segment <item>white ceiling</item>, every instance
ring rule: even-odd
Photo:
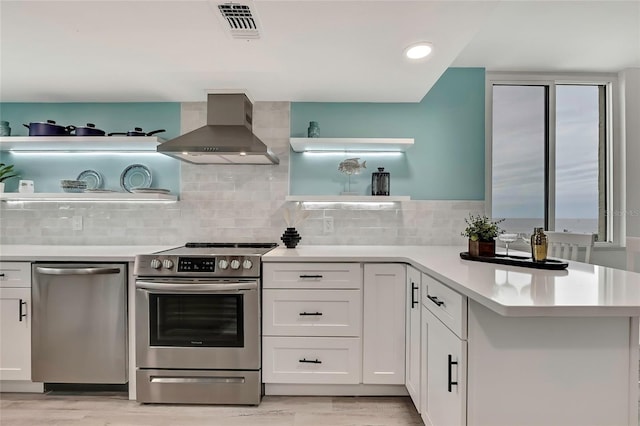
[[[90,1],[14,1],[0,0],[0,100],[10,102],[204,101],[209,91],[244,90],[256,101],[419,102],[448,66],[484,67],[488,70],[569,71],[613,72],[640,65],[640,1],[513,1],[393,1],[286,1],[256,0],[249,2],[260,23],[261,39],[250,41],[232,39],[217,11],[217,1]],[[432,41],[435,50],[428,60],[413,64],[402,58],[405,46],[420,40]]]

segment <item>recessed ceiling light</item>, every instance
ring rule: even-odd
[[[413,60],[422,59],[428,56],[432,52],[432,47],[431,43],[425,42],[420,42],[411,45],[405,49],[404,53],[407,58]]]

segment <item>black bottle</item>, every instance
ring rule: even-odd
[[[385,196],[390,196],[390,172],[384,172],[384,167],[379,167],[377,172],[372,172],[371,193],[372,195]]]

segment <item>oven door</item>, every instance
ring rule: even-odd
[[[140,280],[136,281],[136,367],[141,368],[224,369],[258,370],[260,366],[259,282],[255,280],[219,280],[167,278],[168,279]]]

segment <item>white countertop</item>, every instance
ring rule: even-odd
[[[81,246],[75,245],[71,246],[59,245],[0,245],[0,260],[5,261],[133,261],[136,254],[148,254],[177,247],[176,245],[166,246],[122,246],[118,245],[100,246]]]
[[[461,260],[459,252],[467,251],[467,247],[437,246],[299,246],[294,249],[279,247],[263,256],[263,262],[402,262],[410,264],[481,304],[504,316],[640,316],[640,274],[617,269],[577,262],[569,262],[569,269],[560,271],[546,270]]]

